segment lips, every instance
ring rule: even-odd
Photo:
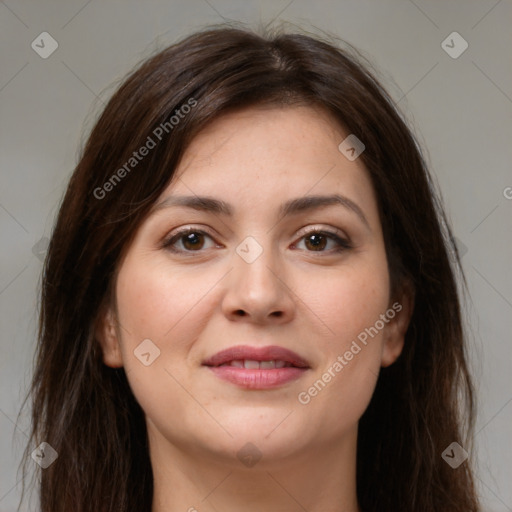
[[[219,352],[203,362],[203,365],[212,367],[229,366],[248,369],[277,369],[286,367],[309,368],[309,364],[295,352],[278,346],[257,347],[245,346],[235,346]]]
[[[248,390],[268,390],[280,387],[302,377],[310,367],[307,361],[291,350],[276,346],[269,346],[260,348],[247,346],[235,346],[217,353],[202,363],[215,375],[222,380]]]

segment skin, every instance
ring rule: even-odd
[[[172,195],[212,196],[232,205],[233,217],[176,206],[157,209],[143,222],[121,262],[116,283],[116,303],[105,314],[97,332],[107,366],[125,368],[131,387],[146,416],[155,486],[152,512],[279,511],[359,511],[356,495],[355,468],[358,421],[371,400],[380,367],[392,364],[401,352],[413,305],[407,293],[392,298],[381,224],[371,180],[360,159],[349,161],[337,148],[347,134],[326,112],[308,107],[256,107],[220,117],[203,130],[188,147],[174,177],[158,202]],[[220,350],[239,344],[258,346],[277,345],[294,350],[311,365],[299,379],[269,390],[247,390],[219,379],[202,362]],[[298,394],[309,389],[348,350],[358,335],[377,321],[397,300],[403,308],[354,356],[307,405],[299,402]],[[357,203],[367,220],[368,226],[351,210],[340,205],[325,206],[280,219],[277,209],[284,201],[308,195],[329,195],[335,192]],[[317,250],[305,232],[335,229],[354,246],[336,253],[337,243],[329,239]],[[210,232],[190,246],[183,237],[173,243],[179,254],[161,246],[177,229],[190,226]],[[143,339],[151,339],[161,354],[147,367],[133,353]],[[264,251],[249,264],[235,250],[250,235]],[[236,453],[250,441],[261,458],[252,468],[242,464]]]

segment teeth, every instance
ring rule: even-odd
[[[290,363],[280,360],[259,361],[253,360],[233,360],[223,364],[220,366],[231,366],[239,368],[252,369],[262,369],[266,370],[271,369],[277,369],[285,367],[289,367],[293,366]]]

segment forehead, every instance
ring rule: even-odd
[[[370,217],[376,214],[376,200],[369,175],[360,159],[350,161],[337,149],[341,142],[349,135],[334,118],[321,108],[300,106],[269,107],[258,106],[223,115],[212,122],[195,137],[186,150],[171,183],[161,196],[181,194],[220,197],[234,204],[236,208],[260,208],[282,203],[288,198],[308,195],[340,193],[356,202],[364,204]]]
[[[269,106],[257,106],[222,115],[207,125],[194,139],[185,152],[181,167],[185,167],[194,159],[196,168],[203,160],[206,165],[226,157],[235,162],[242,160],[247,165],[249,156],[251,165],[257,167],[259,163],[268,164],[269,158],[278,154],[282,157],[286,155],[288,160],[322,163],[328,157],[327,148],[336,149],[344,134],[339,124],[324,110],[318,107],[292,106],[275,107]],[[280,162],[274,162],[273,169]]]

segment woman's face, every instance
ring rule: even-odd
[[[356,436],[357,424],[372,395],[380,367],[391,364],[401,351],[406,323],[400,302],[390,298],[390,284],[383,237],[372,183],[360,159],[350,160],[337,148],[348,135],[326,113],[307,107],[279,108],[253,108],[219,118],[198,135],[188,147],[172,181],[138,231],[120,266],[116,287],[117,309],[107,320],[117,316],[118,332],[107,321],[99,335],[106,365],[124,367],[134,394],[145,412],[152,448],[211,457],[221,461],[259,459],[270,463],[327,446],[334,452]],[[194,200],[195,207],[184,204]]]

